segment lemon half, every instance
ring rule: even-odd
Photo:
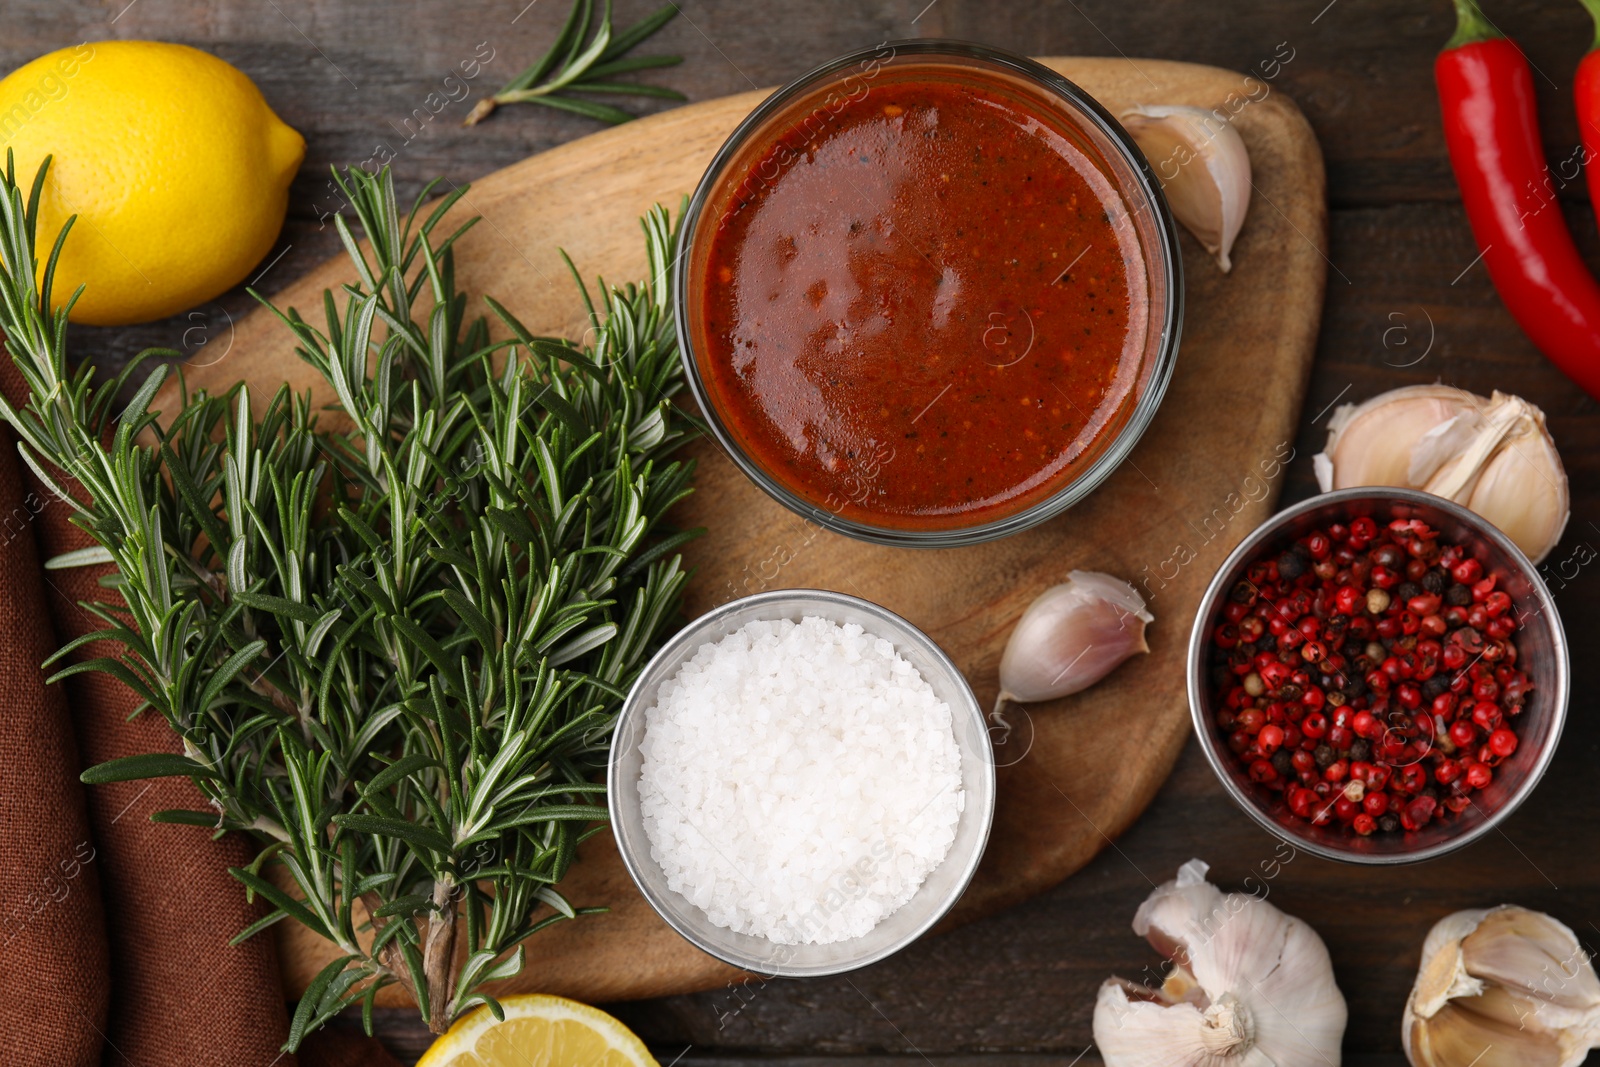
[[[54,157],[41,202],[38,250],[43,261],[68,217],[78,215],[58,265],[55,295],[62,302],[81,284],[88,287],[72,313],[72,320],[95,325],[122,325],[165,317],[213,299],[244,279],[272,248],[286,214],[288,186],[305,154],[305,140],[276,116],[250,78],[220,58],[184,45],[143,41],[89,42],[42,56],[0,80],[0,164],[7,149],[15,153],[18,181],[26,190],[44,157]]]
[[[497,1022],[487,1007],[479,1007],[461,1018],[431,1046],[416,1067],[659,1067],[642,1042],[618,1020],[595,1008],[559,997],[530,994],[502,998],[505,1020]]]

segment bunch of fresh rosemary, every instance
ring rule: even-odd
[[[287,1046],[358,1000],[368,1021],[375,991],[393,981],[409,989],[433,1031],[478,1002],[500,1009],[481,987],[522,969],[525,937],[579,912],[555,889],[603,809],[602,768],[618,704],[652,646],[672,622],[685,576],[675,550],[698,531],[666,534],[661,516],[690,491],[691,464],[666,461],[691,427],[669,400],[682,383],[668,300],[669,218],[658,206],[643,220],[651,277],[589,302],[592,345],[534,337],[498,303],[487,301],[515,339],[496,343],[455,284],[451,246],[472,223],[446,234],[439,225],[465,189],[402,215],[388,173],[335,172],[370,251],[339,217],[337,225],[360,282],[326,294],[320,329],[292,310],[278,313],[339,403],[321,425],[309,399],[282,388],[257,413],[243,384],[220,396],[186,392],[168,419],[149,409],[169,370],[158,365],[119,413],[115,399],[136,368],[98,384],[90,367],[67,367],[65,307],[52,311],[51,277],[66,231],[39,275],[35,246],[42,168],[25,200],[10,159],[0,185],[0,327],[32,393],[25,407],[2,406],[28,464],[67,501],[63,470],[87,491],[73,518],[101,546],[54,565],[112,560],[120,602],[88,605],[106,628],[59,652],[58,659],[96,637],[116,640],[124,654],[65,666],[55,678],[95,669],[119,677],[181,736],[186,755],[151,754],[100,765],[83,775],[89,783],[187,774],[214,810],[161,812],[157,820],[245,831],[265,846],[237,879],[274,908],[239,939],[291,918],[338,945],[341,955],[312,981],[293,1018]],[[294,886],[287,893],[266,875],[276,863]],[[458,919],[463,918],[464,962],[455,966]]]

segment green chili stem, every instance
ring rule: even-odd
[[[1590,52],[1600,48],[1600,0],[1579,0],[1595,22],[1595,34],[1591,42]]]
[[[1453,0],[1457,18],[1456,30],[1444,47],[1446,51],[1466,45],[1505,37],[1485,16],[1475,0]],[[1591,0],[1582,0],[1587,4]]]

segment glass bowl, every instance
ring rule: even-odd
[[[1191,634],[1188,655],[1188,692],[1195,732],[1210,765],[1233,800],[1259,825],[1297,848],[1325,858],[1363,864],[1398,864],[1434,858],[1464,846],[1497,828],[1532,792],[1553,758],[1566,716],[1569,684],[1568,649],[1561,622],[1550,593],[1528,558],[1498,529],[1458,504],[1426,493],[1406,489],[1362,487],[1318,495],[1278,513],[1251,533],[1228,557],[1204,594]],[[1207,673],[1212,635],[1229,592],[1257,558],[1281,552],[1315,528],[1364,516],[1382,524],[1395,519],[1419,518],[1440,532],[1441,538],[1466,547],[1511,598],[1520,623],[1515,634],[1519,666],[1524,665],[1534,686],[1518,722],[1520,744],[1514,755],[1501,764],[1488,788],[1473,793],[1474,805],[1448,819],[1432,821],[1420,830],[1360,837],[1338,826],[1318,827],[1289,813],[1280,795],[1251,781],[1241,760],[1234,756],[1214,721],[1213,685]]]
[[[977,543],[1013,534],[1057,516],[1092,492],[1126,457],[1153,418],[1170,379],[1176,359],[1183,312],[1182,263],[1175,226],[1158,181],[1133,139],[1105,108],[1072,82],[1037,62],[996,49],[955,41],[920,40],[894,42],[852,53],[818,67],[771,95],[735,129],[713,160],[690,201],[682,222],[673,286],[677,331],[691,390],[715,439],[745,475],[791,511],[832,531],[870,542],[911,547],[945,547]],[[883,70],[914,71],[926,68],[934,74],[954,68],[994,78],[1034,108],[1051,110],[1074,133],[1078,148],[1103,171],[1126,205],[1145,267],[1144,346],[1129,395],[1081,456],[1076,456],[1049,495],[1030,494],[1031,503],[965,524],[925,530],[841,513],[847,508],[819,505],[788,485],[746,447],[718,407],[716,391],[708,385],[701,326],[703,286],[713,233],[720,223],[713,206],[751,176],[753,162],[796,122],[813,99],[821,109],[833,94],[866,91]]]
[[[768,976],[813,977],[849,971],[883,959],[916,940],[948,912],[970,883],[987,843],[995,806],[995,767],[986,720],[960,670],[931,639],[901,617],[871,602],[832,592],[816,590],[778,590],[739,599],[707,613],[682,630],[650,660],[631,689],[616,724],[607,778],[610,820],[623,863],[647,901],[676,932],[707,953],[744,970]],[[639,789],[646,710],[655,704],[659,687],[701,648],[756,620],[799,619],[814,615],[841,624],[853,623],[894,645],[895,651],[911,663],[952,711],[954,735],[960,754],[965,802],[949,852],[906,903],[861,937],[825,944],[781,944],[712,924],[704,911],[670,888],[652,852],[641,814]]]

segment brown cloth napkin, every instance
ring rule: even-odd
[[[108,951],[101,902],[99,860],[77,775],[80,764],[62,689],[45,685],[40,663],[58,646],[47,612],[42,574],[31,525],[43,498],[25,493],[11,433],[0,429],[0,628],[0,885],[0,987],[7,1017],[6,1062],[21,1067],[55,1067],[99,1062],[108,1004]]]
[[[35,695],[41,721],[53,710],[54,723],[29,735],[8,721],[0,733],[9,743],[0,761],[35,768],[37,781],[22,780],[6,765],[0,812],[0,853],[39,859],[22,871],[5,870],[6,902],[49,875],[53,863],[85,838],[92,840],[93,860],[81,866],[60,906],[41,911],[0,967],[0,1002],[19,1028],[57,1042],[34,1060],[5,1060],[68,1067],[98,1063],[152,1067],[295,1067],[296,1058],[279,1052],[288,1025],[274,938],[268,933],[231,947],[229,939],[263,913],[226,869],[250,861],[253,843],[234,833],[215,841],[204,828],[149,822],[151,812],[175,808],[206,810],[202,794],[185,778],[164,778],[89,787],[79,786],[57,686]],[[28,559],[14,551],[0,561],[0,598],[10,598],[18,619],[32,620],[0,638],[0,663],[17,665],[0,684],[38,689],[39,663],[53,649],[102,625],[77,602],[109,598],[97,582],[110,565],[44,572],[29,545]],[[153,711],[129,718],[139,702],[132,692],[107,674],[87,672],[63,683],[83,766],[140,753],[182,750],[165,721]],[[43,559],[93,543],[68,521],[71,511],[25,471],[19,486],[14,442],[7,433],[0,465],[0,517],[25,493],[33,492],[32,531]],[[397,1063],[377,1042],[365,1038],[307,1050],[305,1062],[386,1067]],[[8,355],[0,350],[0,390],[20,407],[27,392]],[[61,813],[47,828],[22,805],[49,805]],[[103,1030],[105,1049],[83,1052],[81,1031]],[[57,1019],[81,1040],[77,1046],[46,1032]],[[18,1003],[27,996],[44,1001],[37,1013],[21,1015]],[[72,926],[78,940],[46,937],[59,926]],[[78,653],[86,657],[116,653],[97,644]],[[39,611],[39,577],[43,576],[48,617]],[[32,589],[32,610],[18,599]],[[87,796],[88,835],[82,825]],[[66,975],[52,983],[51,968]],[[106,998],[108,945],[110,999]]]

